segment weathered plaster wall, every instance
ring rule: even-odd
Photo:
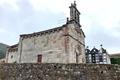
[[[20,38],[18,48],[18,52],[13,53],[11,52],[8,57],[9,60],[8,63],[11,63],[16,61],[18,63],[37,63],[38,57],[38,55],[42,55],[42,62],[40,63],[77,63],[85,63],[85,45],[84,38],[85,38],[78,24],[73,21],[74,22],[66,23],[66,24],[62,26],[57,28],[44,31],[36,33],[31,34],[27,34],[20,36]],[[15,55],[13,57],[15,58],[11,59],[11,57],[10,59],[11,55]],[[76,56],[76,53],[81,55]]]
[[[89,64],[1,64],[0,67],[0,80],[120,80],[120,65],[105,65]]]
[[[19,57],[17,56],[18,52],[19,51],[15,51],[13,52],[9,52],[9,54],[7,58],[8,58],[7,61],[9,63],[13,63],[18,62]]]
[[[55,30],[54,29],[52,30],[46,31],[48,32],[41,33],[41,35],[34,36],[34,33],[32,37],[28,37],[23,39],[20,39],[19,50],[18,50],[20,54],[19,53],[20,57],[20,63],[35,63],[37,62],[37,58],[41,53],[42,57],[42,63],[76,63],[76,55],[75,50],[79,53],[81,54],[79,55],[77,61],[78,59],[78,63],[85,63],[85,45],[84,38],[86,37],[84,37],[82,32],[79,26],[75,23],[71,23],[64,25],[64,27],[59,28]],[[76,27],[78,28],[76,32]],[[78,31],[80,32],[77,32]]]
[[[65,50],[65,41],[64,32],[64,28],[63,28],[60,30],[47,33],[44,33],[38,36],[35,36],[28,38],[22,40],[22,44],[21,59],[21,63],[31,63],[29,62],[36,63],[37,61],[37,57],[40,53],[42,56],[42,63],[67,63],[67,57],[69,57],[65,55],[68,55],[64,53],[66,53]]]

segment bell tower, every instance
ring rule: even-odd
[[[80,13],[77,8],[76,6],[76,2],[75,0],[73,4],[72,2],[70,8],[69,6],[70,10],[70,20],[74,20],[79,23],[79,19]]]

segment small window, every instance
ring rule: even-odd
[[[42,62],[42,55],[38,55],[38,57],[37,62],[40,63]]]
[[[103,62],[103,56],[99,56],[99,61],[102,62]]]
[[[13,55],[11,55],[11,60],[13,57]]]

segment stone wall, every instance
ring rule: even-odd
[[[37,61],[38,55],[42,55],[42,63],[63,63],[67,62],[67,57],[65,53],[65,43],[64,32],[64,28],[61,28],[61,30],[51,32],[42,34],[41,35],[28,38],[22,40],[22,44],[21,57],[21,63],[37,63]],[[20,47],[19,49],[21,49]]]
[[[0,80],[120,80],[120,65],[104,65],[100,64],[102,65],[92,64],[1,64],[0,67]]]
[[[18,48],[18,53],[12,54],[8,56],[12,57],[10,56],[14,55],[12,56],[16,58],[8,58],[8,62],[11,63],[15,62],[18,63],[39,63],[37,62],[44,63],[85,63],[85,42],[84,38],[85,38],[84,34],[82,30],[78,24],[77,22],[72,21],[60,27],[55,28],[44,31],[34,33],[30,34],[24,34],[20,36],[20,38]],[[39,55],[43,57],[42,58],[38,58]],[[39,62],[38,59],[41,59]]]
[[[69,53],[70,57],[69,57],[72,61],[72,63],[85,63],[86,62],[85,59],[85,37],[83,33],[82,34],[82,30],[79,25],[73,24],[69,24],[69,39],[70,37],[69,42],[69,50],[70,48]]]

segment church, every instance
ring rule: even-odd
[[[24,34],[20,35],[19,41],[18,44],[13,45],[9,47],[8,48],[6,54],[6,62],[9,63],[86,63],[85,54],[85,35],[80,24],[80,19],[79,21],[80,15],[80,13],[76,6],[76,5],[75,1],[73,4],[72,2],[69,8],[70,8],[70,18],[67,18],[66,23],[62,25],[62,26],[47,30],[33,33],[29,34]]]

